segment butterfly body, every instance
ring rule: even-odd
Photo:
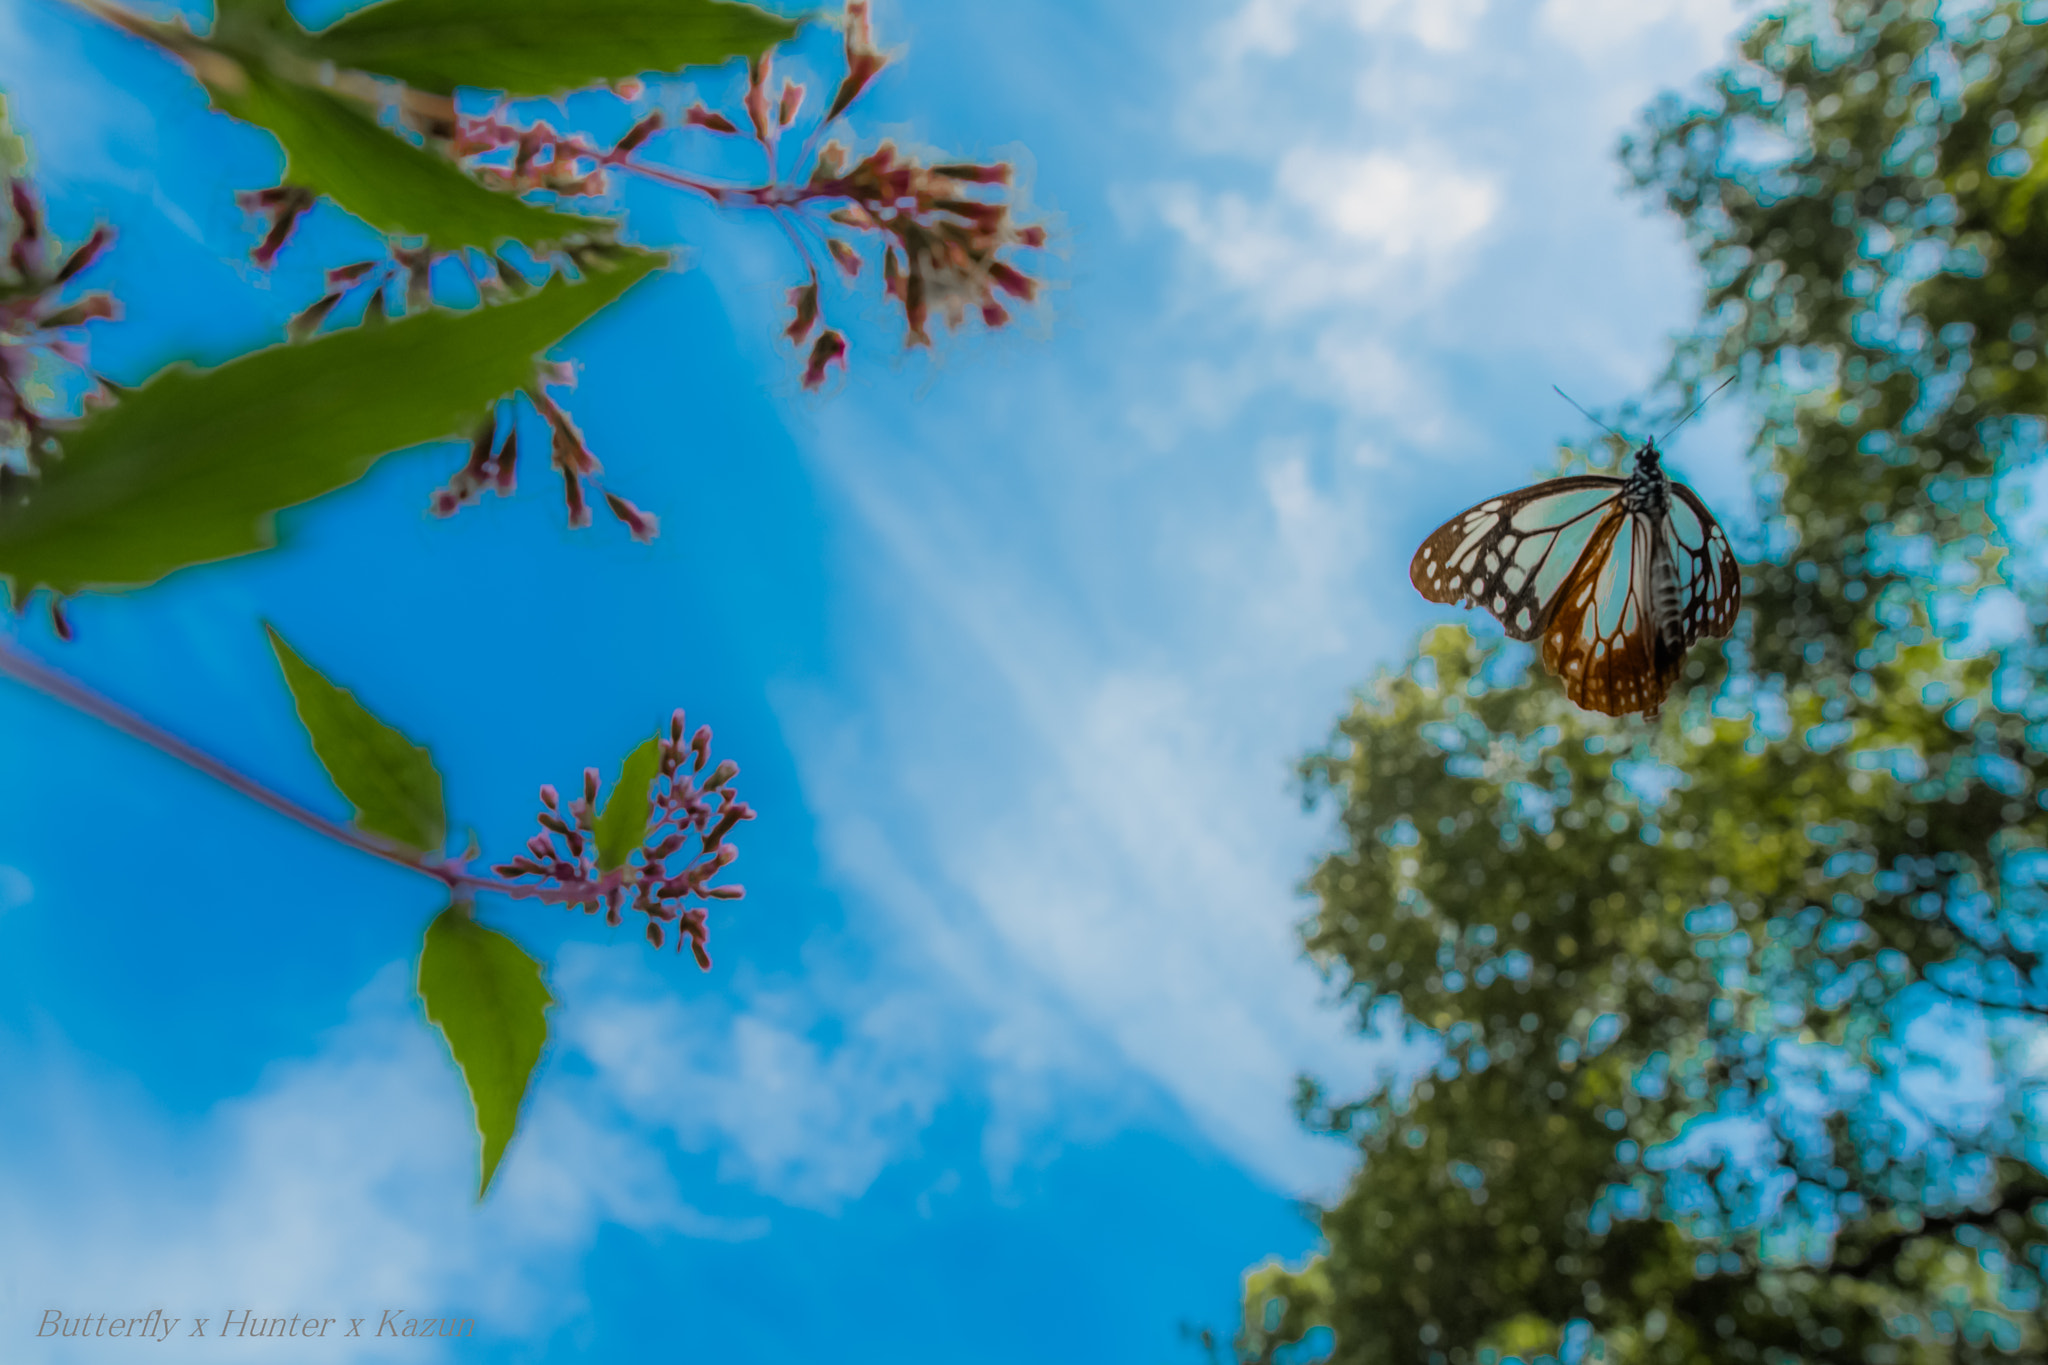
[[[1560,678],[1574,704],[1613,716],[1637,712],[1653,718],[1678,677],[1686,651],[1703,636],[1727,637],[1740,607],[1740,577],[1726,536],[1695,493],[1665,476],[1654,441],[1636,450],[1634,470],[1625,478],[1585,474],[1558,479],[1487,500],[1448,521],[1422,545],[1411,564],[1411,580],[1428,600],[1487,608],[1516,640],[1540,641],[1544,666]]]

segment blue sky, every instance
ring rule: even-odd
[[[1178,1323],[1229,1324],[1245,1267],[1315,1245],[1294,1201],[1342,1181],[1345,1150],[1297,1132],[1287,1102],[1297,1070],[1354,1086],[1390,1056],[1357,1036],[1295,947],[1299,881],[1332,837],[1327,812],[1304,813],[1290,772],[1364,679],[1439,618],[1407,585],[1408,556],[1444,516],[1549,467],[1555,441],[1585,432],[1550,384],[1599,407],[1645,393],[1700,287],[1674,222],[1623,192],[1612,148],[1644,102],[1710,67],[1735,24],[1723,0],[1281,0],[973,5],[883,0],[880,37],[903,53],[858,116],[865,135],[1018,159],[1055,238],[1046,301],[1013,328],[904,359],[872,298],[841,301],[856,346],[847,380],[810,396],[776,334],[795,267],[775,230],[637,191],[626,200],[640,240],[689,248],[689,268],[647,285],[572,340],[574,411],[617,489],[665,519],[652,549],[610,524],[571,534],[544,486],[434,522],[425,503],[459,457],[446,449],[391,458],[346,493],[286,516],[281,550],[73,607],[79,641],[58,647],[37,620],[12,628],[63,667],[287,791],[336,806],[294,721],[259,620],[437,753],[454,817],[502,852],[527,835],[534,787],[616,759],[674,704],[712,726],[757,809],[738,867],[750,897],[714,920],[712,975],[582,920],[498,904],[482,912],[551,963],[558,1037],[490,1203],[471,1207],[475,1146],[458,1080],[408,992],[432,887],[303,834],[150,752],[18,689],[0,687],[0,1253],[0,1333],[8,1359],[103,1360],[33,1342],[42,1313],[469,1313],[486,1334],[447,1359],[1193,1360]],[[274,182],[281,160],[266,136],[221,118],[182,71],[52,0],[0,0],[0,78],[61,227],[120,226],[104,276],[129,310],[94,354],[127,381],[181,355],[214,361],[276,335],[352,230],[330,214],[270,277],[240,259],[256,238],[230,194]],[[1734,404],[1689,426],[1670,460],[1735,525],[1747,516]],[[387,1358],[334,1341],[294,1348],[303,1361]],[[226,1358],[175,1340],[163,1359]]]

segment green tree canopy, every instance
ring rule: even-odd
[[[1307,946],[1345,988],[1362,1022],[1397,1007],[1436,1050],[1427,1075],[1336,1099],[1303,1082],[1303,1118],[1359,1143],[1361,1169],[1321,1222],[1329,1250],[1299,1271],[1269,1264],[1249,1276],[1241,1356],[1475,1365],[1505,1357],[1660,1361],[1944,1361],[2047,1354],[2048,1176],[2044,1176],[2044,855],[2043,584],[2010,553],[2017,480],[2043,438],[2048,245],[2048,12],[2006,3],[1958,17],[1932,5],[1813,0],[1762,17],[1700,101],[1666,98],[1622,151],[1635,179],[1680,215],[1708,273],[1699,331],[1675,353],[1671,378],[1683,401],[1733,371],[1762,414],[1755,452],[1764,529],[1745,554],[1745,616],[1724,650],[1697,649],[1661,722],[1614,721],[1574,710],[1518,647],[1449,627],[1427,634],[1407,669],[1373,682],[1304,775],[1342,814],[1343,846],[1315,870]],[[2026,613],[2019,639],[1966,642],[1972,612],[1993,598]]]

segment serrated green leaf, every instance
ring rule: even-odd
[[[339,687],[304,661],[267,622],[265,628],[317,757],[340,792],[355,807],[357,826],[421,853],[439,852],[446,838],[442,780],[427,751],[365,709],[349,691]]]
[[[239,80],[216,80],[208,85],[216,105],[236,117],[263,127],[277,137],[288,155],[284,183],[324,194],[354,215],[385,233],[423,237],[434,249],[493,248],[510,239],[540,248],[571,239],[608,237],[615,229],[611,220],[554,212],[485,187],[440,152],[414,145],[379,125],[362,106],[324,90],[287,80],[253,64],[238,64]]]
[[[597,83],[757,55],[794,34],[798,24],[749,5],[710,0],[385,0],[350,14],[312,38],[308,51],[339,66],[395,77],[418,89],[450,94],[458,85],[505,91],[515,95],[548,96]]]
[[[417,983],[428,1019],[440,1028],[467,1083],[481,1143],[481,1167],[478,1200],[485,1195],[501,1158],[516,1129],[521,1104],[547,1038],[546,1009],[554,1002],[543,982],[540,964],[508,937],[475,922],[465,906],[457,904],[442,912],[426,930]]]
[[[634,849],[639,847],[645,835],[650,811],[650,787],[660,772],[659,743],[649,738],[624,759],[619,778],[596,821],[595,832],[599,871],[608,871],[623,865]]]
[[[90,586],[145,586],[184,566],[250,553],[272,544],[272,514],[354,481],[385,453],[461,434],[498,397],[531,381],[536,357],[664,261],[661,256],[632,251],[609,270],[574,283],[559,279],[529,298],[461,313],[440,310],[253,353],[206,372],[175,365],[64,434],[61,456],[0,509],[0,568],[18,605],[39,585],[68,594]]]

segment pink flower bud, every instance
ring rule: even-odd
[[[664,115],[657,109],[638,121],[612,148],[613,157],[622,157],[636,149],[664,125]]]
[[[626,526],[634,539],[642,543],[648,543],[655,539],[658,533],[659,519],[655,515],[642,511],[626,500],[606,491],[605,496],[608,507],[616,518]]]
[[[479,483],[486,474],[496,437],[495,415],[486,417],[472,435],[469,459],[463,473]]]
[[[749,62],[749,83],[743,102],[758,139],[765,143],[771,138],[772,130],[767,102],[767,88],[772,68],[772,51],[765,51]]]
[[[551,811],[557,808],[559,796],[556,788],[549,784],[543,784],[539,790],[539,797],[542,803]]]
[[[707,888],[704,893],[707,898],[733,900],[743,899],[745,894],[744,886],[737,884],[728,884],[719,886]]]
[[[518,455],[518,433],[516,427],[508,431],[503,445],[496,456],[492,481],[493,491],[500,497],[508,496],[516,489],[516,467]]]
[[[948,198],[935,200],[932,205],[934,209],[952,214],[984,232],[992,232],[1008,212],[1007,205],[986,203],[980,201]]]
[[[990,300],[982,305],[981,312],[985,325],[991,328],[999,327],[1010,321],[1010,315],[1000,304]]]
[[[1010,184],[1011,170],[1009,165],[1001,163],[986,165],[959,163],[950,163],[931,167],[934,174],[969,183],[996,184]]]
[[[722,760],[704,784],[708,789],[722,786],[740,772],[738,763],[731,760]]]
[[[1008,264],[999,261],[991,263],[989,270],[990,279],[997,287],[1014,296],[1029,302],[1035,298],[1035,282]]]
[[[111,228],[103,224],[95,227],[86,241],[74,251],[57,273],[52,282],[59,285],[65,283],[92,264],[111,241],[114,234]]]
[[[670,729],[671,744],[682,746],[685,723],[685,713],[682,708],[678,708],[672,713]]]
[[[650,943],[654,948],[659,949],[664,946],[664,935],[662,927],[658,923],[650,922],[647,926],[646,935]]]
[[[787,298],[793,310],[793,319],[785,330],[785,335],[794,343],[800,344],[814,327],[818,314],[818,281],[814,278],[806,284],[794,287],[788,291]]]
[[[846,343],[842,335],[835,330],[828,329],[819,336],[810,353],[802,383],[805,389],[816,389],[822,386],[829,366],[836,362],[845,370]]]
[[[334,292],[325,295],[291,319],[287,326],[287,339],[294,341],[302,340],[314,333],[342,299],[342,293]]]
[[[712,964],[712,960],[702,940],[691,936],[690,941],[693,954],[700,968],[705,971],[710,971]]]
[[[587,528],[591,523],[591,515],[585,500],[581,478],[573,468],[563,465],[561,469],[564,482],[564,493],[569,527],[576,529]]]
[[[726,134],[736,134],[739,130],[731,121],[724,116],[710,110],[700,101],[685,112],[683,121],[686,125],[702,127],[714,132]]]
[[[828,249],[835,261],[849,277],[858,277],[862,263],[858,254],[851,246],[837,238],[827,238]]]
[[[712,736],[711,728],[707,725],[699,727],[692,737],[690,746],[695,756],[694,770],[701,771],[708,758],[708,751]]]
[[[1016,240],[1020,245],[1030,248],[1042,248],[1046,241],[1046,231],[1041,225],[1032,225],[1017,230]]]
[[[929,314],[926,299],[926,282],[923,272],[913,264],[905,276],[902,296],[907,328],[906,345],[932,345],[926,326]]]
[[[583,800],[587,803],[595,803],[599,786],[599,770],[595,767],[586,767],[583,776]]]

